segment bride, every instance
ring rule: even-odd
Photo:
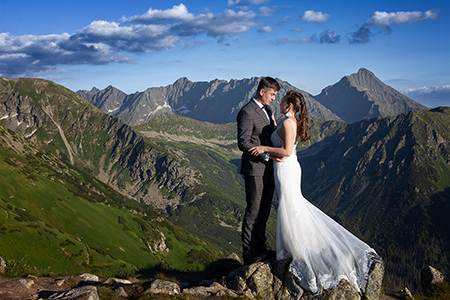
[[[298,92],[288,90],[280,105],[280,110],[286,118],[270,138],[274,147],[258,146],[250,149],[250,153],[256,156],[261,153],[268,153],[272,156],[288,158],[281,161],[274,161],[274,173],[276,189],[279,199],[277,222],[276,255],[278,260],[293,258],[289,269],[300,281],[300,285],[314,293],[321,293],[323,289],[327,289],[335,287],[341,279],[346,279],[359,291],[364,291],[367,283],[369,269],[371,262],[371,255],[376,254],[375,250],[356,237],[304,198],[301,192],[300,182],[301,178],[301,169],[297,159],[295,148],[299,140],[304,143],[311,138],[309,129],[307,108],[303,96]],[[298,118],[294,117],[298,114]]]

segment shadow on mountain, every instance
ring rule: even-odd
[[[241,164],[241,160],[240,158],[238,159],[231,159],[229,162],[234,165],[238,168],[238,172],[239,172]]]

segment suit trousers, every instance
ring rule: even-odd
[[[266,248],[266,238],[265,234],[266,230],[266,224],[269,217],[275,185],[274,183],[273,174],[269,175],[261,176],[244,176],[247,207],[245,211],[242,227],[242,240],[244,253],[248,251],[255,252],[265,252]]]

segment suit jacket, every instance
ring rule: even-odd
[[[242,156],[240,173],[244,175],[253,176],[273,175],[273,160],[265,161],[265,154],[262,154],[257,157],[252,156],[248,151],[253,147],[261,145],[272,146],[270,137],[276,126],[273,120],[271,108],[267,107],[266,109],[272,121],[268,120],[264,111],[252,100],[241,109],[237,116],[237,129],[238,147],[243,152]]]

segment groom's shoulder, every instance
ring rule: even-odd
[[[257,103],[253,103],[255,102],[251,100],[249,101],[242,107],[241,111],[244,111],[254,109],[254,108],[256,104]]]

